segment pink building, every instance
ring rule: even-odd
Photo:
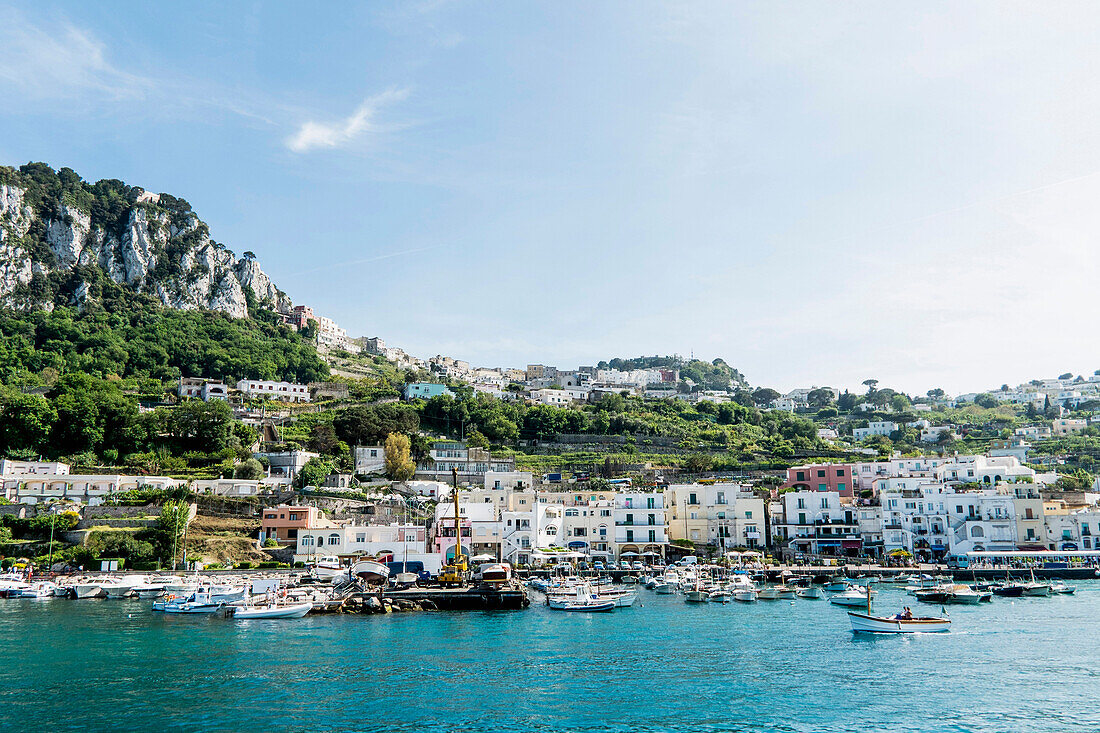
[[[815,491],[836,491],[842,496],[853,497],[853,472],[851,464],[814,464],[787,468],[787,480],[778,487],[780,491],[790,488]]]

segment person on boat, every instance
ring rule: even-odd
[[[911,610],[909,607],[905,607],[904,612],[902,616],[904,620],[910,620],[913,618]]]

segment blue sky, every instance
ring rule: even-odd
[[[937,386],[960,392],[1100,366],[1100,341],[1094,337],[1100,217],[1100,9],[1090,3],[788,3],[506,2],[296,3],[15,3],[0,2],[0,164],[36,160],[73,168],[87,179],[112,178],[187,198],[218,240],[239,253],[252,249],[281,288],[360,335],[377,335],[422,357],[443,353],[484,365],[585,364],[616,356],[675,353],[725,358],[757,385],[856,387],[865,378],[918,393]]]

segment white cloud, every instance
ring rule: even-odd
[[[387,105],[402,101],[408,96],[408,89],[392,89],[367,98],[349,117],[333,122],[319,122],[311,120],[301,124],[297,131],[285,140],[287,147],[294,152],[302,153],[321,148],[334,148],[342,146],[365,133],[375,132],[381,129],[375,122],[376,113]]]
[[[117,66],[109,60],[105,45],[87,32],[67,23],[48,29],[36,25],[14,10],[0,11],[0,47],[5,51],[0,57],[0,86],[5,87],[26,99],[38,100],[46,98],[75,98],[89,93],[112,100],[140,99],[154,86],[151,80]]]

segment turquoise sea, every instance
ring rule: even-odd
[[[386,616],[318,616],[295,621],[237,621],[215,617],[173,617],[150,613],[147,601],[0,600],[0,725],[4,730],[401,731],[935,731],[1100,731],[1100,581],[1080,582],[1077,597],[1002,599],[975,607],[948,607],[955,626],[949,634],[890,637],[852,636],[844,610],[820,600],[695,605],[642,590],[638,605],[606,614],[566,614],[534,604],[528,611],[484,613],[423,612]],[[917,603],[902,592],[883,587],[875,610],[886,612]]]

